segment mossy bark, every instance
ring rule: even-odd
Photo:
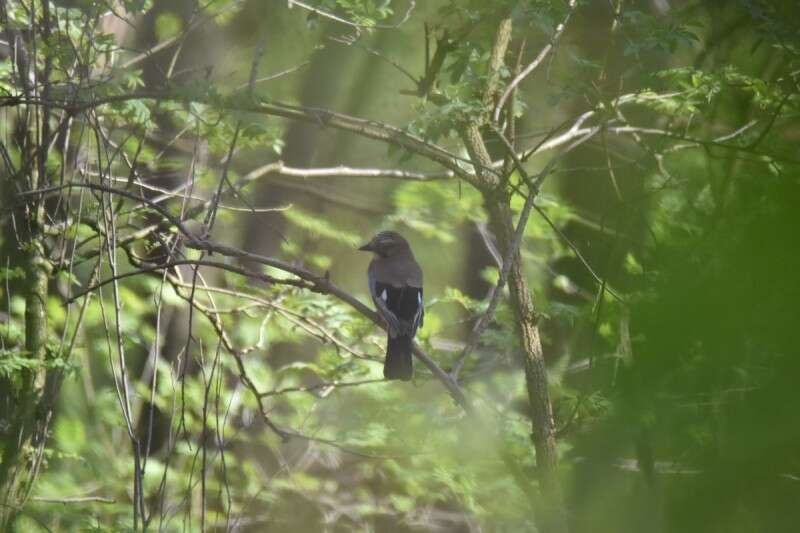
[[[44,413],[39,412],[38,407],[42,400],[45,372],[44,367],[34,364],[5,380],[7,401],[2,414],[2,453],[0,457],[0,531],[10,530],[29,493],[40,463],[42,450],[39,442],[42,437]],[[25,330],[24,355],[41,363],[46,359],[48,331],[47,316],[47,304],[50,267],[44,252],[39,231],[42,214],[41,208],[17,212],[28,217],[24,223],[28,229],[20,236],[19,253],[15,254],[13,266],[20,267],[25,274],[25,279],[17,286],[24,293],[25,307],[24,320]]]

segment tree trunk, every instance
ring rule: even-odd
[[[40,232],[43,220],[43,206],[36,204],[15,213],[21,215],[17,220],[20,229],[19,254],[13,254],[14,263],[8,263],[25,271],[25,280],[17,286],[24,293],[25,305],[25,356],[35,362],[28,367],[20,370],[18,374],[4,380],[3,386],[9,389],[3,393],[7,400],[4,406],[7,410],[0,415],[2,426],[2,455],[0,459],[0,531],[9,531],[26,501],[37,475],[42,456],[52,404],[46,392],[50,389],[43,386],[46,381],[46,368],[35,363],[45,363],[48,332],[46,308],[50,265],[44,253]],[[38,180],[35,171],[29,181],[31,188],[36,189]]]
[[[557,470],[558,459],[552,407],[549,395],[546,367],[537,322],[537,316],[522,264],[521,255],[518,250],[512,255],[508,278],[511,306],[514,312],[518,338],[521,344],[532,427],[531,437],[535,449],[542,503],[537,509],[537,522],[541,530],[547,533],[560,533],[568,531],[560,483]],[[463,140],[482,184],[481,190],[491,229],[495,233],[501,257],[507,257],[513,240],[514,226],[510,202],[511,198],[505,187],[505,182],[493,174],[482,170],[491,167],[492,162],[478,124],[468,124],[464,132]]]
[[[4,410],[0,415],[0,531],[10,531],[29,495],[38,473],[42,457],[55,394],[57,381],[58,369],[48,371],[46,366],[48,333],[47,320],[48,283],[51,269],[44,247],[44,199],[39,199],[13,211],[13,232],[4,232],[2,265],[24,273],[22,281],[8,284],[8,289],[24,297],[24,346],[5,346],[7,355],[28,358],[28,363],[1,381]],[[25,113],[13,127],[21,156],[19,172],[5,172],[10,185],[2,191],[2,205],[15,205],[14,192],[35,189],[47,185],[47,148],[53,138],[50,129],[50,107],[41,105],[38,113]],[[35,57],[31,57],[23,33],[8,29],[3,34],[8,41],[20,86],[26,95],[48,99],[51,59],[45,59],[41,71],[37,71]],[[41,34],[46,39],[50,34],[51,22],[49,4],[44,3],[41,14]],[[7,25],[7,11],[4,1],[0,6],[0,24]],[[33,76],[36,85],[31,83],[29,76]],[[5,294],[10,301],[11,294]]]
[[[522,346],[523,360],[530,411],[532,429],[531,438],[534,445],[540,486],[543,502],[538,511],[542,515],[538,522],[544,532],[563,532],[568,531],[557,467],[558,461],[553,414],[548,388],[546,367],[537,323],[538,318],[524,272],[520,253],[516,252],[513,257],[508,279],[511,306],[514,314],[518,338]],[[490,226],[497,237],[500,254],[505,257],[511,245],[514,230],[509,197],[497,198],[485,195],[485,205],[490,218]]]

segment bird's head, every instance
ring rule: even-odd
[[[382,257],[390,257],[409,252],[410,248],[408,243],[404,237],[397,233],[392,231],[383,231],[378,233],[366,244],[360,247],[359,250],[372,252]]]

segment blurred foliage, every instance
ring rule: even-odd
[[[581,1],[556,52],[514,96],[519,142],[534,147],[552,126],[590,109],[604,131],[551,175],[537,204],[553,225],[535,213],[526,229],[522,254],[541,317],[571,529],[576,532],[790,532],[800,520],[800,422],[796,398],[800,254],[794,240],[800,221],[800,32],[794,0],[710,2],[622,1],[613,36],[609,3]],[[482,426],[460,411],[427,369],[417,363],[413,384],[381,382],[384,333],[350,307],[331,297],[287,286],[265,286],[229,272],[186,269],[182,280],[142,274],[120,281],[121,316],[117,338],[111,285],[65,306],[65,300],[112,272],[102,253],[104,208],[88,195],[78,218],[53,227],[52,242],[63,235],[70,248],[51,247],[50,257],[71,256],[52,281],[47,361],[30,361],[24,351],[24,300],[17,295],[24,272],[0,263],[0,376],[9,387],[35,365],[65,372],[41,476],[17,526],[18,531],[131,531],[134,453],[122,413],[122,388],[130,387],[130,409],[143,449],[143,493],[155,531],[217,530],[258,531],[535,531],[537,481],[525,392],[511,312],[504,301],[463,373],[463,385],[482,413]],[[405,22],[409,2],[332,0],[293,2],[150,2],[53,1],[56,28],[36,55],[50,58],[54,93],[74,89],[66,83],[79,65],[103,74],[77,93],[110,100],[94,118],[143,175],[165,178],[194,172],[193,195],[163,203],[172,215],[187,212],[214,193],[224,172],[236,191],[222,200],[239,211],[220,210],[214,238],[235,245],[254,207],[282,207],[283,230],[265,226],[283,259],[324,274],[365,301],[364,261],[353,249],[378,227],[393,227],[410,236],[426,274],[426,318],[417,340],[446,369],[450,369],[498,271],[491,259],[474,266],[469,236],[487,221],[479,193],[450,179],[371,183],[285,178],[305,185],[301,205],[277,205],[255,194],[246,173],[283,156],[289,123],[229,108],[233,102],[303,101],[303,71],[246,89],[257,37],[240,30],[260,19],[280,37],[265,47],[262,71],[279,72],[328,47],[347,30],[355,43],[345,50],[363,63],[362,80],[343,61],[340,100],[466,157],[458,138],[465,124],[488,112],[481,95],[497,24],[510,13],[516,36],[499,81],[508,84],[524,34],[528,59],[546,44],[569,9],[566,0],[418,2]],[[207,41],[197,54],[214,56],[159,86],[151,80],[170,68],[171,55],[123,66],[143,49],[184,34],[191,27]],[[375,144],[336,145],[338,133],[324,128],[332,165],[369,160],[368,166],[431,170],[430,164]],[[135,172],[112,157],[87,120],[76,126],[68,158],[95,158],[80,171],[89,175],[105,165],[121,189]],[[397,56],[420,78],[425,51],[422,22],[429,23],[429,55],[442,45],[450,48],[428,93],[412,97],[396,93],[410,81],[391,66]],[[136,260],[159,252],[174,235],[168,232],[117,251],[120,271],[134,270]],[[155,222],[133,201],[115,214],[122,237]],[[5,1],[8,28],[26,29],[32,2]],[[0,93],[16,94],[10,57],[2,56]],[[176,99],[114,98],[156,88],[174,91]],[[283,440],[265,425],[262,410],[277,424],[305,436]],[[565,242],[570,227],[594,232],[592,240]],[[137,23],[115,33],[100,21],[123,18]],[[2,132],[9,162],[18,167],[21,155]],[[159,194],[168,187],[155,178],[136,191]],[[580,204],[566,186],[577,182],[592,204]],[[54,152],[49,163],[53,177],[61,176],[64,159]],[[588,276],[578,254],[588,256],[602,281]],[[120,378],[119,346],[129,367],[126,383]],[[532,173],[547,161],[535,155],[528,163]],[[13,234],[3,233],[3,249],[14,249]],[[515,193],[511,206],[518,212],[525,200]],[[2,110],[4,131],[14,117]],[[463,280],[479,269],[474,287]],[[591,19],[601,9],[605,26]]]

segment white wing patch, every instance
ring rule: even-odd
[[[387,292],[385,288],[384,288],[381,294],[381,299],[385,302],[387,302]]]
[[[413,333],[415,333],[420,326],[422,321],[424,312],[424,308],[422,298],[422,293],[421,289],[417,291],[418,306],[414,317],[413,326]]]

